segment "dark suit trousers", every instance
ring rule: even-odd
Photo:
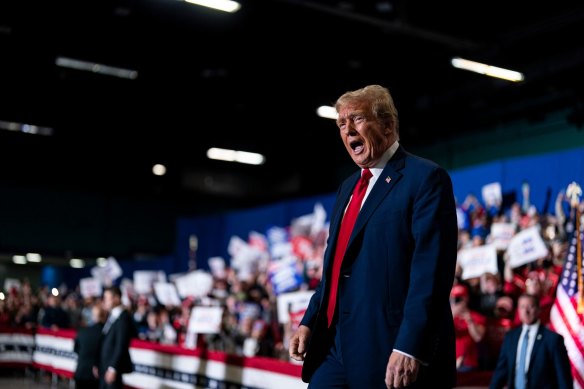
[[[331,344],[329,352],[325,359],[315,372],[312,377],[309,384],[308,389],[334,389],[349,388],[345,373],[345,368],[343,363],[338,320],[335,320],[331,329],[335,331],[333,340]]]
[[[100,382],[98,379],[90,380],[81,380],[75,379],[75,388],[78,389],[99,389]]]
[[[349,382],[346,376],[346,369],[350,369],[350,366],[345,366],[343,362],[340,338],[340,329],[336,317],[333,326],[334,334],[331,334],[332,340],[329,352],[322,364],[315,371],[311,379],[307,389],[361,389],[362,387],[359,382]],[[421,365],[417,382],[407,387],[414,389],[450,389],[451,385],[445,385],[439,382],[428,382],[429,374],[426,374],[427,367]],[[379,387],[371,388],[366,389],[387,389],[384,380],[380,379],[380,383]]]

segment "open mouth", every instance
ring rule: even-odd
[[[363,150],[364,146],[363,142],[359,141],[353,141],[349,144],[351,148],[355,153],[359,153]]]

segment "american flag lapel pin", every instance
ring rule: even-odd
[[[391,181],[391,177],[387,176],[385,179],[386,184],[387,183],[390,183]]]

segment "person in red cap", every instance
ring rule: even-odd
[[[486,317],[477,312],[470,310],[468,306],[469,298],[469,292],[467,287],[461,284],[457,284],[452,287],[450,295],[450,302],[454,321],[456,340],[456,362],[458,371],[470,371],[478,369],[479,365],[479,342],[483,339],[485,332]]]

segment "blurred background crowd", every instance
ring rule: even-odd
[[[274,250],[274,246],[268,247],[266,237],[253,232],[247,241],[234,237],[230,243],[230,251],[233,255],[228,265],[220,258],[210,259],[210,271],[196,270],[197,278],[189,279],[198,285],[198,293],[188,293],[177,279],[165,284],[173,286],[172,298],[158,290],[142,293],[126,279],[122,283],[124,305],[131,310],[138,337],[148,341],[193,348],[197,347],[248,356],[263,356],[288,360],[288,339],[299,323],[312,291],[317,287],[322,272],[322,254],[326,245],[327,227],[320,217],[311,217],[311,224],[300,218],[279,232],[287,236],[281,240],[288,250]],[[457,364],[460,371],[494,369],[503,338],[507,331],[521,324],[516,312],[517,298],[524,292],[537,295],[541,302],[541,323],[548,326],[562,269],[569,247],[569,239],[575,228],[575,211],[563,190],[559,192],[552,207],[542,212],[529,202],[529,186],[526,182],[523,188],[523,201],[505,205],[503,201],[484,202],[471,193],[457,205],[459,228],[457,272],[450,299],[456,330]],[[102,303],[98,292],[88,296],[78,285],[70,290],[65,287],[54,289],[42,286],[35,290],[27,279],[23,279],[0,296],[0,326],[27,328],[76,329],[93,324],[92,308]],[[525,233],[535,243],[528,257],[516,254],[513,238]],[[194,319],[196,308],[210,308],[216,313]],[[212,329],[196,331],[210,321]],[[321,213],[317,204],[314,216]]]

